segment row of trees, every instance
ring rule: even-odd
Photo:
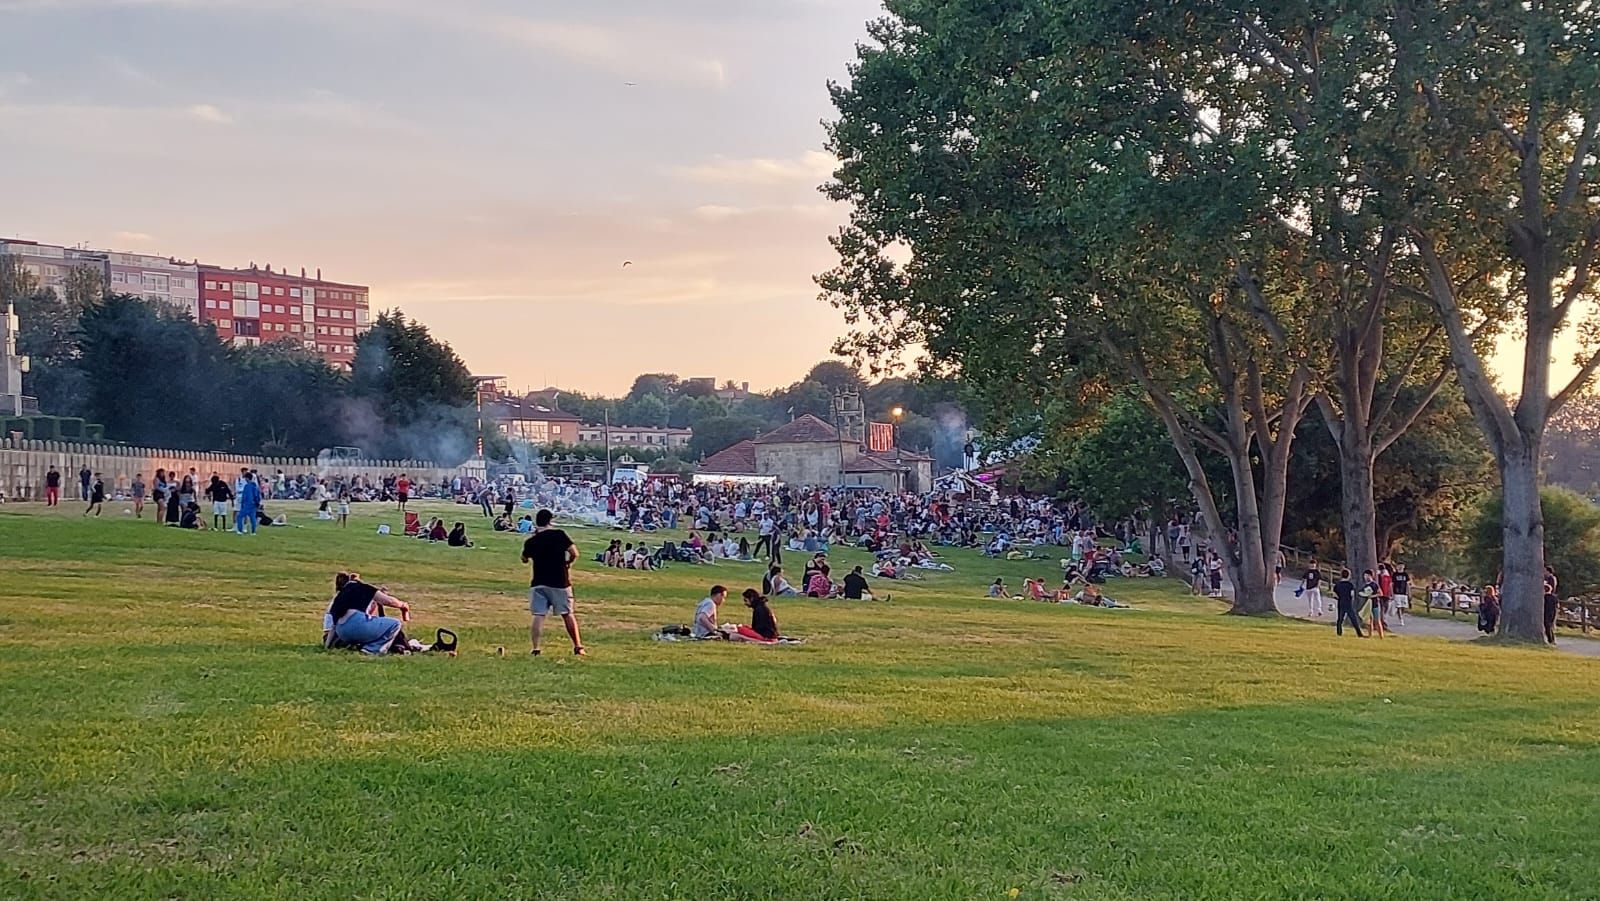
[[[834,85],[830,148],[841,162],[827,192],[854,207],[849,225],[834,239],[841,264],[818,281],[857,326],[843,347],[874,361],[922,347],[934,371],[963,377],[1014,419],[1129,389],[1162,421],[1208,529],[1239,538],[1229,565],[1237,613],[1273,612],[1271,562],[1284,533],[1295,441],[1318,420],[1336,452],[1341,530],[1349,564],[1361,570],[1378,560],[1376,471],[1454,376],[1503,484],[1504,633],[1533,641],[1542,635],[1543,524],[1538,488],[1542,441],[1549,418],[1577,395],[1600,362],[1600,347],[1582,352],[1577,378],[1551,390],[1552,341],[1593,297],[1592,271],[1600,241],[1600,169],[1593,147],[1600,116],[1600,10],[1583,3],[1439,6],[1422,0],[1245,4],[954,0],[943,4],[890,0],[844,85]],[[1500,393],[1483,358],[1498,333],[1523,337],[1522,385],[1513,398]],[[1226,462],[1225,472],[1206,468],[1208,453]]]
[[[721,391],[731,397],[726,400],[704,382],[687,381],[672,373],[649,373],[638,376],[625,397],[609,398],[575,392],[560,392],[557,405],[589,422],[598,423],[608,418],[614,425],[687,427],[695,430],[688,456],[697,460],[807,413],[831,422],[833,398],[841,390],[859,393],[867,417],[886,422],[896,406],[906,412],[897,433],[904,448],[933,453],[942,465],[957,466],[968,427],[961,386],[953,379],[891,377],[868,383],[856,367],[836,360],[818,363],[800,381],[769,393],[736,392],[730,382]]]
[[[336,369],[292,339],[252,347],[227,345],[211,328],[139,297],[102,293],[90,269],[72,274],[63,293],[40,289],[27,271],[9,262],[0,270],[0,302],[14,300],[21,320],[18,348],[32,363],[24,385],[47,413],[80,417],[105,425],[107,437],[130,444],[306,457],[332,445],[354,445],[377,457],[413,457],[455,462],[475,452],[474,386],[467,368],[451,349],[399,312],[382,314],[359,341],[351,373]]]

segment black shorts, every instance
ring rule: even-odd
[[[405,503],[408,501],[409,497],[408,493],[404,492],[399,492],[397,496],[399,503]]]

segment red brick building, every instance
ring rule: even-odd
[[[199,321],[213,325],[221,338],[237,345],[255,345],[287,340],[298,342],[337,367],[348,369],[354,358],[356,339],[370,327],[368,287],[322,280],[320,270],[312,277],[303,271],[297,275],[265,268],[230,269],[202,264],[199,268],[200,292]]]

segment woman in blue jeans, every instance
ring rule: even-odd
[[[386,654],[403,628],[403,619],[381,615],[385,608],[397,609],[405,619],[409,619],[410,607],[379,588],[360,581],[358,574],[337,573],[335,580],[336,592],[327,612],[325,625],[339,643],[358,646],[363,653],[375,655]]]

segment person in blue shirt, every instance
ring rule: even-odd
[[[258,511],[261,501],[261,491],[254,473],[246,471],[241,480],[241,486],[236,493],[235,533],[243,534],[247,525],[251,534],[256,534],[258,523]]]

